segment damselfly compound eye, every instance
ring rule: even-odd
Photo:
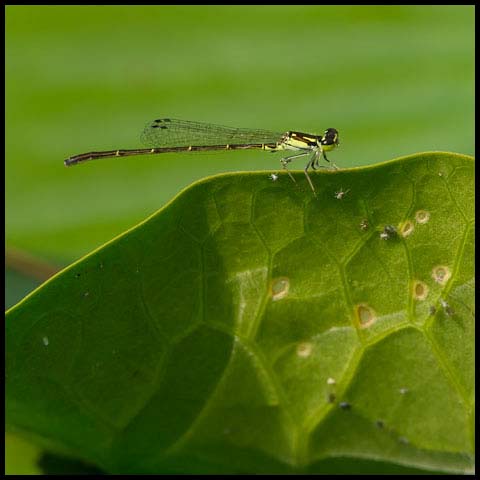
[[[338,131],[334,128],[328,128],[324,133],[324,135],[321,141],[322,146],[323,145],[337,145],[339,144]]]

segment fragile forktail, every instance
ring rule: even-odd
[[[165,118],[155,120],[147,125],[141,136],[142,142],[149,148],[133,149],[124,149],[85,153],[72,156],[64,161],[65,166],[69,166],[86,161],[103,158],[148,154],[155,154],[177,152],[196,152],[218,150],[235,150],[258,149],[274,152],[287,150],[298,153],[280,159],[283,168],[294,182],[296,182],[287,168],[288,163],[294,159],[304,156],[310,155],[304,170],[307,179],[314,194],[315,189],[308,173],[309,168],[316,170],[319,165],[320,154],[328,162],[326,152],[334,149],[339,143],[338,130],[329,127],[322,135],[308,134],[295,131],[289,131],[282,133],[254,129],[234,128],[190,121]]]

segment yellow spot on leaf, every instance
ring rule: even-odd
[[[409,219],[402,224],[400,228],[400,232],[403,237],[407,237],[408,236],[413,232],[414,228],[414,224]]]
[[[289,289],[289,279],[285,277],[278,277],[280,278],[273,279],[271,288],[272,296],[272,300],[275,301],[285,297],[288,293]]]
[[[415,218],[418,224],[424,224],[428,222],[430,217],[430,213],[428,211],[422,210],[416,211]]]
[[[432,273],[432,277],[435,281],[436,282],[442,285],[446,284],[449,279],[451,276],[451,271],[448,267],[444,266],[437,266],[433,268]]]
[[[375,322],[377,318],[375,313],[373,309],[369,306],[365,304],[358,304],[355,309],[357,318],[360,328],[367,328],[371,326]]]
[[[303,357],[309,357],[312,351],[312,344],[308,342],[304,342],[299,344],[298,343],[297,349],[296,351],[298,356]]]
[[[428,286],[423,282],[416,279],[413,283],[413,297],[417,300],[424,300],[427,298],[429,290]]]

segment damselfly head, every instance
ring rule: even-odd
[[[334,128],[329,128],[325,131],[320,143],[321,143],[322,146],[338,146],[339,142],[339,140],[338,131]]]

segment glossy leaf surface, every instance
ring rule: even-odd
[[[470,156],[434,152],[405,157],[371,167],[312,173],[318,195],[315,199],[302,172],[295,172],[296,185],[283,173],[275,183],[262,173],[220,175],[192,185],[152,217],[61,272],[7,313],[7,425],[13,430],[24,432],[48,447],[77,456],[109,472],[160,473],[168,472],[221,473],[323,472],[327,461],[346,457],[449,472],[473,470],[474,340],[474,162]]]

